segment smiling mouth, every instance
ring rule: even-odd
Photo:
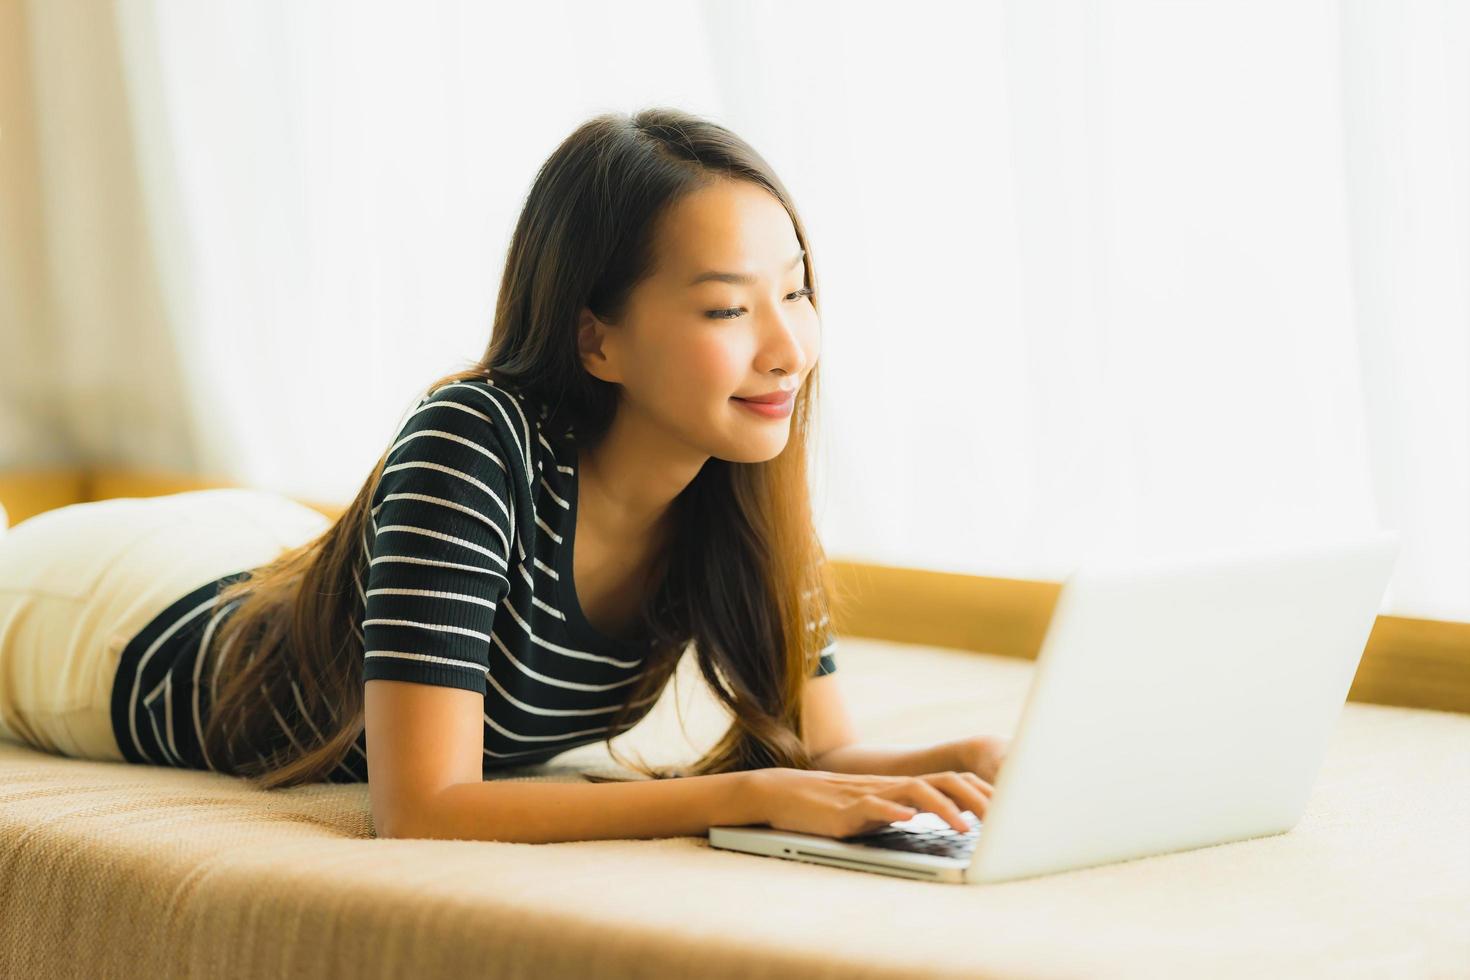
[[[756,397],[743,398],[739,396],[732,396],[733,400],[738,400],[753,404],[780,405],[790,401],[794,396],[794,390],[779,393],[773,396],[771,395]]]
[[[789,417],[794,409],[794,394],[790,394],[785,400],[776,402],[764,402],[748,399],[733,397],[729,400],[741,403],[750,413],[770,419],[784,419]]]

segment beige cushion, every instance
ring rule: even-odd
[[[1008,976],[1465,976],[1470,969],[1470,716],[1352,703],[1345,708],[1304,818],[1287,834],[1015,882],[970,886],[915,881],[711,849],[704,837],[538,844],[372,839],[366,786],[322,785],[265,793],[218,774],[59,758],[0,742],[0,976],[406,976],[791,977]],[[1033,668],[1029,661],[846,638],[838,646],[839,678],[866,741],[896,743],[1013,730]],[[691,738],[679,736],[672,696],[617,744],[658,762],[690,757],[719,731],[723,717],[685,661],[677,694]],[[593,744],[566,754],[542,770],[516,770],[505,778],[573,779],[579,767],[612,768],[604,748]]]

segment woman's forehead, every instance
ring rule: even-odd
[[[789,216],[780,202],[763,189],[743,181],[724,181],[693,192],[673,206],[660,227],[655,249],[658,273],[669,287],[690,288],[710,273],[733,276],[782,277],[792,266],[792,258],[802,251]]]

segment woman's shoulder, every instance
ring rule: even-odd
[[[571,429],[554,414],[547,399],[536,392],[496,383],[487,379],[472,379],[434,385],[424,393],[417,410],[418,415],[437,405],[451,411],[431,413],[443,418],[453,417],[455,430],[489,443],[503,457],[514,457],[520,461],[522,472],[532,484],[537,472],[566,460],[572,438]]]
[[[448,400],[479,407],[500,406],[508,411],[520,413],[535,413],[535,399],[523,389],[496,383],[488,379],[471,378],[434,384],[423,394],[422,401]]]
[[[436,403],[449,403],[485,423],[505,446],[521,449],[536,441],[546,417],[546,408],[542,400],[525,391],[480,379],[470,379],[433,386],[425,393],[420,402],[421,407]]]
[[[422,389],[390,443],[373,497],[375,507],[391,493],[473,500],[486,493],[508,518],[512,493],[519,498],[534,490],[534,447],[539,446],[535,406],[523,394],[476,379],[435,383]]]

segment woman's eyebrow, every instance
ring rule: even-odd
[[[687,285],[691,287],[706,281],[717,281],[740,285],[749,285],[754,282],[755,276],[747,274],[713,271],[706,271],[697,276]],[[787,263],[786,270],[790,269],[803,259],[805,252],[803,248]]]

